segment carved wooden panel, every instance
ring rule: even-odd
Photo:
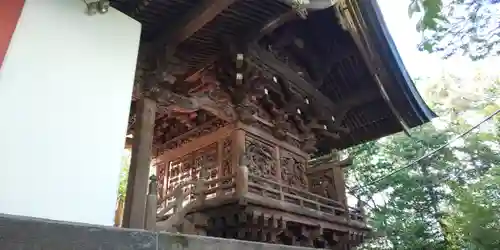
[[[309,184],[309,189],[312,193],[334,200],[338,200],[337,193],[336,195],[335,189],[335,185],[332,172],[331,170],[329,171],[325,171],[308,176]]]
[[[157,180],[157,193],[159,197],[159,200],[162,200],[164,196],[166,191],[166,186],[165,186],[167,167],[167,162],[163,161],[156,161],[155,164]]]
[[[233,171],[232,172],[231,159],[232,161],[231,147],[232,141],[230,137],[226,137],[222,142],[222,158],[221,162],[222,166],[222,170],[221,177],[231,175]],[[231,182],[231,180],[228,180],[223,182],[223,184],[227,184]]]
[[[196,139],[202,136],[210,134],[227,125],[227,122],[220,119],[214,118],[206,123],[199,126],[189,131],[186,131],[170,141],[166,142],[159,150],[166,150],[173,149],[179,147]]]
[[[248,169],[249,173],[254,175],[275,180],[277,175],[277,166],[276,151],[274,147],[261,141],[251,137],[247,137],[245,142],[246,146],[246,151],[245,155],[248,161]]]
[[[287,150],[281,149],[280,153],[281,182],[295,188],[301,189],[305,191],[307,190],[306,163],[306,159]]]

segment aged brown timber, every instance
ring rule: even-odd
[[[155,43],[159,46],[166,48],[167,57],[168,57],[175,52],[175,47],[188,38],[205,25],[212,20],[220,13],[237,0],[204,0],[185,16],[171,29],[163,34]]]
[[[369,233],[363,209],[347,207],[344,171],[352,161],[340,159],[336,152],[401,130],[400,118],[415,126],[423,123],[422,110],[418,111],[413,90],[403,83],[393,58],[385,53],[386,41],[366,28],[378,22],[353,9],[374,1],[337,1],[343,5],[321,10],[307,10],[308,16],[297,14],[296,6],[287,5],[290,1],[270,0],[156,0],[138,3],[132,16],[143,24],[143,38],[149,42],[144,43],[137,80],[139,86],[144,87],[144,82],[152,84],[145,93],[134,92],[135,103],[144,95],[156,98],[158,105],[153,133],[154,161],[158,178],[157,187],[159,199],[157,211],[158,226],[171,226],[161,230],[288,245],[347,250],[361,244]],[[141,130],[139,122],[141,115],[132,105],[130,132]],[[354,31],[347,24],[344,10],[350,12],[355,24]],[[174,204],[173,214],[166,214]],[[129,0],[110,0],[116,3]],[[395,107],[400,114],[390,111]]]
[[[150,163],[152,153],[153,137],[153,131],[155,119],[156,107],[156,101],[147,98],[143,98],[138,102],[136,129],[134,135],[131,161],[127,186],[127,190],[123,222],[123,227],[130,228],[143,229],[145,224],[146,195],[148,188],[148,182]]]
[[[269,71],[275,71],[276,75],[282,77],[291,81],[302,91],[313,100],[314,100],[333,114],[341,113],[351,108],[373,100],[378,97],[379,93],[370,91],[371,92],[363,92],[353,98],[349,98],[347,102],[340,104],[335,104],[321,93],[309,83],[286,65],[278,60],[270,53],[262,49],[252,45],[249,50],[251,56],[250,60],[258,66],[266,65]],[[338,60],[342,59],[348,54],[342,54]]]

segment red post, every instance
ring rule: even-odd
[[[0,68],[1,68],[3,61],[10,43],[11,39],[16,27],[21,14],[22,9],[24,5],[24,0],[2,0],[0,3],[0,64]]]

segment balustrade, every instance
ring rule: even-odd
[[[157,217],[163,217],[176,212],[176,208],[184,207],[187,204],[200,198],[200,196],[204,196],[202,200],[208,200],[218,198],[231,197],[235,192],[236,183],[235,180],[235,174],[230,175],[208,180],[197,180],[185,181],[176,186],[173,190],[165,195],[158,203],[158,210]]]
[[[346,208],[344,206],[341,202],[326,198],[322,196],[306,191],[283,184],[264,178],[254,175],[248,174],[248,181],[249,193],[251,193],[278,201],[296,205],[305,208],[337,216],[345,216],[353,220],[363,221],[363,214],[359,209],[350,207]]]

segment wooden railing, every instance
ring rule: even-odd
[[[248,176],[248,192],[260,195],[261,196],[296,205],[301,207],[323,212],[326,213],[339,216],[345,216],[355,220],[363,220],[362,214],[355,208],[348,208],[346,209],[344,205],[337,201],[326,198],[319,195],[280,183],[254,175],[250,174]]]
[[[171,191],[166,194],[163,199],[158,202],[158,208],[161,209],[158,213],[158,216],[163,216],[165,215],[176,206],[182,206],[182,204],[189,201],[198,195],[203,195],[205,199],[210,199],[224,195],[228,195],[233,194],[235,185],[234,179],[235,175],[229,175],[209,180],[187,181],[183,182],[178,185]],[[201,185],[198,190],[196,189],[197,185]],[[184,191],[185,188],[188,191]]]
[[[162,229],[168,231],[169,231],[183,222],[185,216],[193,209],[203,204],[206,200],[223,196],[230,196],[234,192],[235,186],[234,175],[231,175],[209,180],[201,179],[194,181],[185,181],[174,188],[171,192],[167,193],[163,199],[159,201],[155,216],[156,220],[160,221],[166,218],[166,220],[162,222]],[[187,187],[187,193],[183,190]]]

